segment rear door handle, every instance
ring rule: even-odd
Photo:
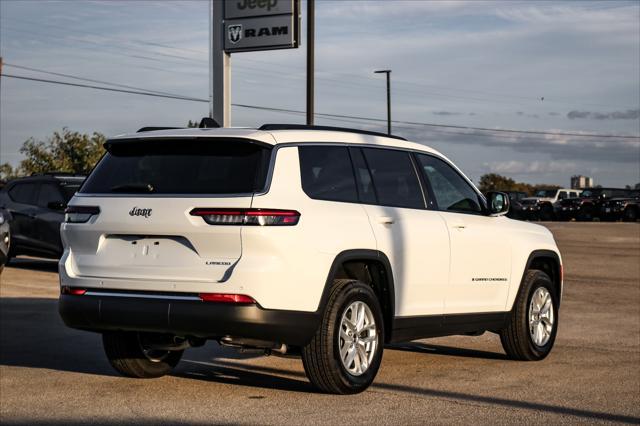
[[[383,224],[387,224],[389,225],[394,223],[395,221],[396,220],[392,217],[386,216],[381,216],[379,217],[378,218],[378,223]]]

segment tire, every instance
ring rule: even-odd
[[[547,274],[538,270],[528,270],[516,300],[506,327],[499,332],[503,348],[510,359],[526,361],[536,361],[544,359],[551,351],[556,337],[558,325],[558,304],[557,293],[551,280]],[[548,293],[551,301],[551,328],[545,327],[545,322],[540,320],[543,316],[536,317],[543,328],[548,330],[549,334],[546,341],[542,340],[536,343],[530,331],[530,323],[529,319],[532,299],[539,290],[541,294]],[[535,307],[533,313],[535,316]]]
[[[384,341],[384,326],[382,312],[379,302],[371,287],[359,281],[351,280],[335,280],[319,327],[309,344],[302,349],[302,360],[307,377],[316,388],[326,393],[339,394],[354,394],[364,391],[373,382],[381,363]],[[353,306],[362,302],[369,309],[367,322],[371,328],[360,333],[351,346],[345,333],[351,333],[342,319],[348,320],[354,312]],[[340,349],[341,344],[347,357],[351,354],[348,366],[342,361]],[[358,373],[357,369],[362,358],[367,358],[368,366]],[[363,333],[367,333],[367,342],[357,339],[362,338]],[[367,347],[370,352],[365,353],[366,357],[360,355]],[[359,311],[362,305],[355,306]],[[351,347],[357,348],[350,352]],[[362,352],[356,349],[361,348]]]
[[[539,215],[541,221],[550,221],[554,220],[554,214],[553,209],[551,205],[545,204],[541,207]]]
[[[579,221],[593,221],[593,219],[592,208],[588,207],[584,207],[586,208],[581,208],[580,211],[577,216],[576,220]]]
[[[169,373],[178,363],[183,354],[183,350],[177,351],[155,351],[156,353],[149,351],[144,351],[141,342],[141,338],[142,334],[137,332],[107,332],[103,334],[103,345],[108,359],[113,368],[123,376],[135,378],[155,378],[163,376]]]
[[[624,210],[623,219],[626,222],[636,222],[637,220],[638,213],[637,208],[629,207],[628,207]]]

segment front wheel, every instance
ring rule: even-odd
[[[501,343],[506,353],[511,359],[533,361],[544,359],[550,352],[554,344],[558,326],[558,296],[551,280],[547,274],[538,270],[528,270],[512,310],[506,327],[500,331]]]
[[[183,350],[172,351],[152,349],[147,342],[147,336],[145,333],[116,331],[118,332],[107,332],[103,334],[103,345],[108,359],[113,368],[121,374],[127,377],[142,378],[154,378],[163,376],[169,373],[178,363],[183,353]]]
[[[311,341],[302,351],[303,365],[308,378],[315,387],[327,393],[342,394],[352,394],[364,391],[373,381],[381,363],[384,340],[384,332],[383,319],[379,302],[372,288],[360,281],[348,280],[336,280],[333,287],[319,327]]]

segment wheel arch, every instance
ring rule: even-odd
[[[559,306],[561,301],[563,281],[563,272],[560,257],[555,251],[549,250],[534,250],[529,256],[520,282],[519,289],[521,289],[528,270],[539,270],[546,273],[551,279],[556,289],[556,294]]]
[[[341,252],[335,258],[330,268],[321,297],[317,312],[322,313],[326,307],[334,280],[344,278],[355,279],[364,282],[372,287],[381,304],[384,321],[385,337],[385,342],[390,341],[395,313],[395,292],[393,275],[391,265],[387,256],[381,251],[369,249],[354,249]]]

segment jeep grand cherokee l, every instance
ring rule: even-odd
[[[116,370],[129,377],[157,377],[168,373],[178,363],[185,349],[211,339],[227,345],[300,355],[309,380],[321,391],[340,394],[361,392],[371,384],[380,366],[384,344],[454,334],[499,333],[505,352],[515,360],[541,360],[550,353],[556,336],[562,287],[562,259],[550,232],[541,226],[507,219],[508,199],[503,193],[489,193],[486,198],[445,156],[423,145],[377,134],[320,127],[266,125],[258,129],[179,129],[152,131],[116,137],[105,142],[106,154],[68,205],[66,222],[60,227],[66,251],[58,264],[61,284],[60,313],[67,326],[102,333],[106,355]]]

